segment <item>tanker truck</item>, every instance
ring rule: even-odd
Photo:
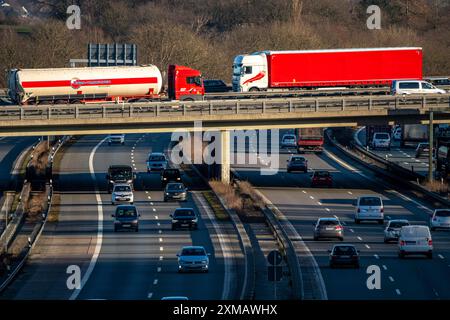
[[[142,65],[137,66],[86,67],[76,68],[19,69],[13,69],[8,72],[8,95],[13,102],[20,105],[48,104],[87,103],[122,102],[143,102],[163,100],[174,100],[187,101],[202,100],[204,95],[204,88],[201,72],[184,66],[170,65],[168,69],[168,76],[167,91],[163,90],[163,82],[160,70],[155,65]]]

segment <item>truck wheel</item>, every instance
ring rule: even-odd
[[[253,87],[249,89],[249,92],[256,92],[260,91],[259,88],[255,87]]]

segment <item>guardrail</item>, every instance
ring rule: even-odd
[[[33,232],[29,239],[29,243],[28,248],[26,252],[20,261],[16,266],[9,274],[3,283],[0,284],[0,293],[10,284],[24,265],[40,237],[44,229],[45,225],[47,221],[48,214],[50,213],[52,207],[53,191],[53,187],[51,179],[49,184],[45,187],[48,188],[47,207],[46,211],[43,215],[44,219],[41,224],[37,232]],[[60,147],[66,142],[68,137],[67,136],[58,141],[58,145],[52,151],[52,159],[58,150],[59,152]]]
[[[372,97],[349,97],[291,98],[245,100],[226,100],[182,102],[160,102],[106,105],[57,105],[35,106],[8,106],[0,108],[0,121],[27,120],[72,119],[130,118],[152,117],[195,116],[242,114],[271,114],[327,112],[356,111],[396,110],[417,109],[450,109],[450,94],[444,95],[394,96]]]
[[[291,277],[292,283],[292,288],[294,299],[301,300],[303,299],[303,286],[302,275],[300,267],[295,248],[287,233],[281,225],[280,222],[271,208],[266,204],[266,208],[262,211],[266,219],[266,221],[282,251],[282,255],[286,258],[287,263]],[[234,169],[230,173],[234,180],[242,180]]]

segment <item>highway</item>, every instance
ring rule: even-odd
[[[166,151],[170,140],[170,134],[148,135],[134,134],[126,136],[126,144],[109,146],[105,142],[105,136],[85,136],[68,148],[61,163],[60,177],[56,187],[61,193],[59,223],[48,224],[28,264],[21,274],[3,294],[2,299],[105,299],[109,300],[150,299],[160,299],[165,296],[186,296],[190,299],[229,299],[238,298],[243,280],[237,270],[242,260],[236,251],[240,251],[237,235],[229,230],[218,228],[212,212],[206,212],[200,194],[205,187],[197,177],[187,172],[182,177],[191,191],[187,203],[170,202],[164,204],[159,174],[147,174],[146,161],[149,151]],[[141,215],[139,232],[114,232],[111,215],[114,211],[110,196],[106,191],[105,177],[107,169],[110,164],[132,164],[138,174],[135,195],[135,203]],[[210,271],[206,274],[177,274],[177,253],[184,245],[203,245],[210,254]],[[199,231],[171,231],[169,214],[181,206],[193,207],[200,215]],[[76,265],[81,268],[82,280],[82,290],[68,290],[66,284],[67,277],[66,270],[69,265]]]
[[[415,149],[413,146],[401,148],[400,145],[400,141],[393,140],[391,144],[391,150],[384,150],[380,149],[374,150],[369,150],[373,153],[381,157],[397,164],[409,170],[413,170],[418,173],[424,176],[428,176],[428,155],[424,154],[417,158],[415,157],[416,155]],[[357,131],[357,138],[360,142],[362,146],[366,146],[365,139],[366,132],[364,128],[361,130]]]
[[[318,281],[317,285],[325,287],[328,299],[450,299],[450,233],[443,231],[433,232],[434,254],[433,260],[411,257],[401,261],[398,257],[396,244],[383,244],[383,226],[370,223],[355,224],[353,220],[354,208],[351,204],[358,195],[373,194],[381,195],[385,204],[385,216],[391,218],[405,218],[415,224],[426,224],[428,217],[427,206],[395,190],[366,169],[351,161],[330,146],[322,155],[309,154],[305,155],[309,162],[309,169],[323,169],[331,171],[334,178],[334,188],[311,188],[309,174],[293,173],[287,174],[285,169],[286,161],[290,157],[290,152],[281,152],[280,157],[280,172],[274,176],[260,176],[258,167],[242,165],[233,167],[243,179],[248,179],[269,200],[282,212],[296,230],[299,236],[296,241],[301,237],[313,255],[318,264],[323,282]],[[345,235],[344,243],[355,244],[361,251],[361,269],[330,269],[328,265],[328,251],[336,241],[312,241],[312,223],[320,217],[337,216],[344,225]],[[367,278],[366,269],[369,265],[378,265],[381,271],[381,290],[369,290],[366,285]]]

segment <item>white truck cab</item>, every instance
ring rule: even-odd
[[[234,92],[244,92],[266,90],[268,87],[268,77],[267,58],[265,53],[261,52],[258,52],[253,54],[236,56],[233,63],[233,68],[232,87]]]

